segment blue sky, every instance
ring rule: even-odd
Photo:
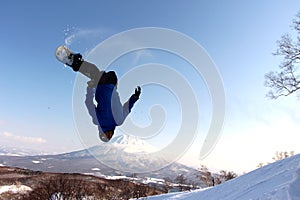
[[[183,1],[175,0],[157,1],[48,1],[44,2],[34,1],[12,1],[1,3],[2,10],[0,14],[1,27],[0,36],[1,69],[0,88],[1,95],[0,114],[0,124],[1,144],[6,145],[36,148],[51,152],[55,151],[60,152],[83,148],[73,120],[72,97],[76,74],[55,60],[54,52],[56,47],[65,43],[69,37],[71,48],[86,55],[99,43],[117,33],[135,28],[148,27],[160,27],[176,30],[192,38],[203,46],[217,66],[222,77],[226,95],[226,118],[220,141],[215,149],[202,163],[214,168],[224,168],[242,171],[252,169],[260,162],[268,161],[277,150],[287,151],[292,150],[300,153],[299,147],[295,142],[300,140],[298,123],[300,118],[297,96],[272,101],[265,98],[267,90],[264,86],[264,74],[276,69],[281,59],[271,54],[277,49],[276,42],[285,33],[291,32],[292,20],[300,9],[299,0],[277,1],[268,0],[262,1],[239,1],[235,0],[223,1]],[[184,63],[176,58],[168,60],[168,55],[158,52],[151,51],[139,57],[134,53],[116,61],[116,66],[123,65],[122,69],[118,67],[114,68],[120,76],[135,65],[154,61],[172,66],[187,76],[192,75],[192,71],[185,72]],[[198,155],[209,121],[210,109],[205,107],[210,101],[203,81],[191,76],[193,88],[202,88],[197,94],[201,112],[200,121],[204,121],[199,136],[184,160],[192,160],[194,165],[199,165]],[[148,110],[151,104],[159,103],[166,104],[165,102],[157,100],[155,90],[145,89],[142,97],[148,99],[136,105],[132,118],[142,123],[147,123]],[[171,124],[167,125],[167,132],[171,132],[173,127],[177,126],[178,117],[174,117],[178,111],[169,104],[166,110],[176,110],[168,116]],[[173,135],[162,138],[161,145]],[[164,92],[157,89],[160,94]],[[121,94],[122,98],[127,97]]]

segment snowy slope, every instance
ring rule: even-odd
[[[210,200],[250,200],[248,199],[263,200],[267,199],[270,200],[300,200],[300,154],[295,156],[273,163],[232,180],[212,188],[204,190],[198,190],[191,192],[177,193],[155,196],[147,198],[149,200],[182,199],[189,200],[197,200],[201,199]]]

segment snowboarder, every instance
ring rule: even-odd
[[[100,139],[104,142],[108,142],[114,134],[115,127],[121,125],[131,111],[132,107],[139,98],[141,93],[141,89],[139,86],[135,89],[135,93],[131,96],[127,102],[122,105],[120,99],[117,89],[118,80],[116,75],[114,71],[104,72],[106,71],[100,71],[97,66],[82,59],[82,55],[78,53],[76,54],[71,52],[68,48],[64,46],[59,46],[56,51],[56,56],[58,60],[71,67],[75,72],[79,72],[91,79],[87,84],[85,104],[91,117],[94,124],[98,126],[99,134]],[[94,104],[94,98],[96,99],[97,105]]]

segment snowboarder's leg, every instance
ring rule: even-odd
[[[84,60],[80,66],[78,71],[89,78],[93,81],[95,81],[97,84],[100,78],[103,73],[103,71],[100,71],[97,67],[97,66],[93,64],[86,61],[85,62]]]
[[[59,46],[56,50],[55,54],[57,59],[61,62],[71,67],[75,72],[79,72],[91,79],[90,83],[91,81],[92,83],[97,85],[102,74],[102,71],[99,70],[96,65],[93,64],[85,61],[82,59],[82,55],[79,53],[74,53],[69,49],[65,46]]]

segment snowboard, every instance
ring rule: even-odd
[[[57,60],[58,60],[64,64],[69,65],[67,66],[71,66],[72,64],[72,60],[70,59],[72,54],[74,55],[74,54],[70,49],[65,46],[60,46],[56,49],[55,53]]]

